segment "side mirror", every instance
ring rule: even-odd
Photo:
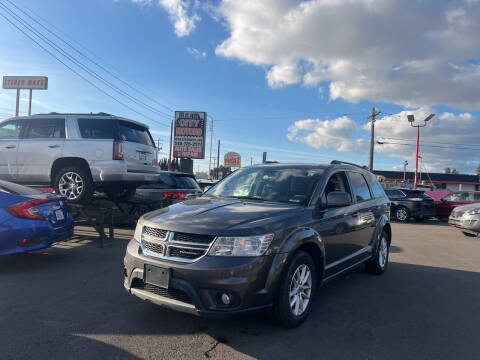
[[[328,208],[332,208],[343,207],[348,206],[352,204],[351,196],[348,193],[339,191],[334,191],[327,194],[327,202],[326,207]]]

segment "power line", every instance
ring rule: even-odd
[[[133,90],[155,103],[171,111],[175,111],[173,109],[149,96],[149,95],[125,81],[111,71],[76,48],[69,42],[64,39],[53,31],[34,18],[34,16],[45,22],[55,29],[59,32],[62,33],[76,43],[81,47],[98,58],[99,56],[93,53],[85,47],[63,32],[55,26],[36,14],[32,16],[9,0],[6,0],[12,5],[47,31],[54,36],[64,43],[80,55],[98,67],[117,80],[121,82],[128,87]],[[27,10],[32,14],[35,13],[25,5],[26,4],[21,3],[23,7]],[[112,65],[109,66],[113,67]]]
[[[90,75],[94,77],[101,82],[114,91],[140,106],[144,107],[148,110],[163,116],[169,119],[171,116],[152,107],[140,100],[132,96],[116,86],[92,70],[68,53],[63,49],[53,42],[32,26],[19,17],[16,13],[7,7],[4,3],[0,2],[0,6],[18,20],[17,21],[50,46],[59,53],[65,57]]]
[[[420,147],[427,147],[440,148],[451,149],[470,150],[480,150],[480,148],[457,147],[453,146],[445,146],[433,145],[429,145],[421,144]],[[382,145],[392,145],[411,146],[415,146],[415,144],[401,143],[393,142],[389,142],[377,141],[377,144]]]
[[[116,98],[98,86],[75,70],[38,42],[8,18],[5,14],[0,12],[0,16],[4,18],[8,22],[18,30],[26,36],[38,46],[63,65],[68,69],[102,93],[110,98],[133,112],[146,118],[163,126],[169,127],[169,126],[159,122],[156,120],[138,111],[126,104]]]
[[[454,143],[440,142],[432,141],[429,141],[425,142],[422,143],[426,144],[445,144],[449,145],[468,146],[480,146],[480,144],[470,144]],[[383,137],[379,137],[382,139],[392,140],[401,141],[416,141],[412,139],[403,139],[395,138]]]

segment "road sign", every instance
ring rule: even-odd
[[[224,155],[224,166],[239,167],[241,167],[241,155],[235,152],[229,152]]]
[[[174,140],[173,149],[173,156],[179,158],[204,159],[205,155],[205,142],[206,120],[207,115],[206,112],[186,111],[176,111],[175,114]]]
[[[48,89],[48,77],[42,76],[3,76],[3,89],[25,89],[40,90],[44,90]]]

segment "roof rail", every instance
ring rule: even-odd
[[[332,160],[330,164],[345,164],[350,165],[361,168],[365,170],[369,170],[370,169],[366,166],[362,166],[354,163],[344,161],[336,160]]]

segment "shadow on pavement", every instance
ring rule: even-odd
[[[318,291],[310,318],[299,328],[287,330],[274,326],[262,315],[219,320],[209,320],[167,310],[137,299],[123,291],[122,262],[126,241],[115,242],[112,248],[102,249],[92,246],[73,249],[54,248],[43,251],[0,260],[0,345],[3,359],[77,359],[200,358],[251,357],[265,359],[317,358],[336,359],[475,359],[480,354],[479,335],[480,273],[391,262],[387,271],[383,276],[370,276],[359,268],[325,285]]]

